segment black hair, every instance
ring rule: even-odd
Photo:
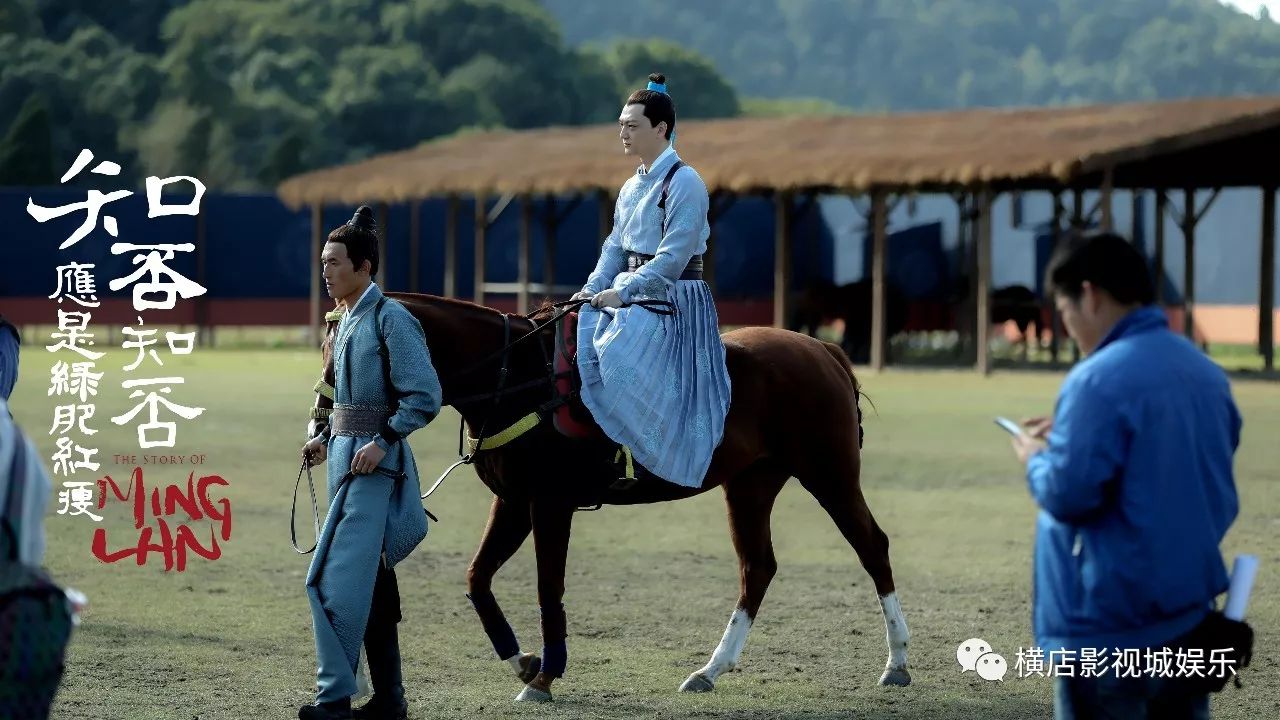
[[[1124,305],[1147,305],[1156,301],[1151,272],[1143,255],[1129,241],[1117,234],[1109,233],[1072,234],[1064,238],[1052,255],[1046,271],[1045,285],[1049,292],[1063,295],[1074,301],[1081,299],[1083,282],[1088,282],[1095,288],[1106,290],[1116,301]]]
[[[676,126],[676,118],[674,102],[668,93],[647,89],[642,89],[634,92],[627,98],[626,105],[639,104],[643,106],[643,114],[651,121],[651,127],[655,127],[659,122],[666,122],[667,126],[664,137],[669,140]],[[647,77],[651,82],[666,85],[666,76],[661,73],[652,73]]]
[[[370,275],[376,275],[379,265],[377,228],[372,209],[367,206],[361,205],[350,220],[334,230],[328,235],[327,242],[343,243],[347,249],[347,253],[356,271],[359,271],[365,260],[370,261]]]

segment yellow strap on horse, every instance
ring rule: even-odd
[[[332,408],[326,408],[312,407],[310,410],[310,418],[316,420],[327,420],[332,412]]]
[[[618,463],[625,455],[625,465],[626,473],[623,480],[634,481],[635,477],[634,466],[632,454],[628,446],[622,445],[615,455],[614,463]]]
[[[313,391],[325,397],[331,401],[335,400],[335,391],[333,386],[331,386],[322,379],[317,382],[313,388]]]
[[[498,433],[485,437],[480,444],[476,439],[468,435],[467,440],[468,452],[473,454],[478,450],[491,450],[504,445],[516,439],[536,427],[541,421],[541,417],[536,411],[523,417],[515,423]]]
[[[345,311],[341,310],[334,310],[326,313],[324,317],[326,322],[340,321]]]

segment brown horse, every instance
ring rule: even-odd
[[[566,620],[562,600],[571,523],[576,509],[595,504],[627,505],[689,498],[718,486],[724,488],[732,538],[740,563],[740,596],[724,636],[706,665],[691,674],[679,689],[690,692],[712,691],[719,675],[734,668],[777,566],[771,542],[770,516],[776,498],[789,478],[796,477],[832,518],[873,580],[884,616],[889,656],[880,684],[907,685],[907,626],[895,591],[885,534],[877,525],[860,489],[860,432],[859,389],[849,361],[838,347],[795,332],[763,327],[744,328],[723,335],[732,387],[732,401],[723,436],[701,488],[685,488],[637,471],[640,480],[627,489],[618,489],[617,445],[596,440],[570,439],[544,420],[511,441],[489,450],[488,441],[551,398],[552,328],[523,316],[509,315],[471,303],[427,295],[390,293],[421,322],[443,390],[443,402],[458,409],[471,437],[481,436],[482,448],[472,453],[475,472],[494,494],[488,523],[467,575],[468,594],[500,658],[509,662],[527,685],[516,699],[549,701],[551,681],[563,674],[566,659]],[[543,656],[521,652],[492,592],[490,581],[533,532],[543,633]],[[333,385],[332,342],[337,321],[330,319],[324,349],[324,380]],[[508,343],[540,328],[545,330],[503,352]],[[330,399],[318,394],[317,408],[332,407]]]

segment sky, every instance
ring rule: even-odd
[[[1219,0],[1226,5],[1234,6],[1255,17],[1259,14],[1261,7],[1266,6],[1268,9],[1272,18],[1280,22],[1280,0]]]

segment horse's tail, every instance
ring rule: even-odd
[[[822,341],[827,352],[848,372],[854,393],[855,399],[855,409],[857,413],[859,448],[863,446],[864,432],[862,424],[862,415],[859,401],[863,395],[861,391],[861,387],[856,377],[851,361],[841,347],[831,342]]]

